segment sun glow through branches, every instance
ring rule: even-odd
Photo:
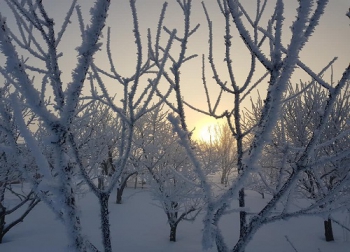
[[[214,119],[206,119],[208,120],[203,120],[198,123],[195,130],[194,131],[194,138],[199,141],[203,141],[208,143],[213,142],[217,140],[216,132],[215,128],[219,125],[219,122]]]

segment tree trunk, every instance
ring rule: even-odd
[[[221,180],[222,181],[220,181],[223,186],[225,183],[225,178],[224,171],[222,171]]]
[[[138,188],[137,187],[138,178],[138,174],[136,174],[135,178],[134,189]]]
[[[2,243],[3,235],[4,237],[5,222],[6,208],[3,204],[5,195],[5,187],[6,183],[4,182],[0,182],[0,244]]]
[[[99,176],[98,179],[98,189],[103,190],[104,190],[104,178],[101,176]]]
[[[324,221],[324,225],[325,237],[326,241],[334,241],[333,231],[332,227],[332,223],[331,219],[327,218],[329,219]]]
[[[6,208],[3,207],[1,203],[0,204],[0,243],[1,245],[2,241],[4,235],[5,221],[5,214]]]
[[[240,237],[241,237],[245,234],[246,228],[246,211],[240,211]],[[239,192],[239,207],[243,208],[244,206],[245,208],[245,199],[244,188],[242,188]]]
[[[76,251],[86,251],[85,243],[84,242],[84,238],[81,232],[81,225],[80,218],[78,214],[74,189],[72,185],[72,177],[71,175],[72,171],[72,167],[69,163],[64,169],[61,173],[62,186],[60,189],[65,202],[64,203],[64,212],[65,216],[63,216],[63,220],[64,220],[68,236],[69,241],[69,245]]]
[[[124,179],[121,184],[119,188],[117,188],[116,204],[121,204],[122,202],[122,198],[123,192],[126,186],[127,186],[127,182],[130,177],[135,174],[137,174],[137,172],[133,172],[133,173],[128,174]]]
[[[109,194],[105,193],[101,193],[99,196],[100,206],[100,212],[102,236],[103,240],[104,251],[107,252],[111,252],[112,250],[110,234],[110,233],[109,212],[108,207]]]
[[[123,188],[117,188],[116,205],[117,204],[121,204],[122,202],[122,200]]]
[[[65,204],[66,210],[68,217],[65,221],[67,232],[69,236],[70,244],[76,251],[84,251],[86,250],[84,242],[84,239],[81,233],[81,225],[80,218],[77,214],[77,212],[75,202],[75,198],[72,194],[71,196],[65,197]]]
[[[175,242],[176,242],[176,238],[177,224],[170,224],[170,241]]]

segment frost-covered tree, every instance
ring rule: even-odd
[[[97,186],[98,189],[103,190],[110,185],[113,174],[118,171],[115,162],[120,158],[118,150],[122,135],[122,121],[120,117],[112,111],[111,107],[103,103],[97,101],[80,105],[78,114],[74,119],[72,130],[75,136],[75,141],[81,162],[81,167],[84,171],[85,177],[80,179],[87,179]],[[131,164],[127,164],[126,167],[120,175],[116,184],[117,190],[117,196],[116,203],[121,205],[123,191],[129,178],[137,173],[137,169]]]
[[[107,59],[110,66],[110,70],[106,71],[98,66],[94,61],[91,65],[90,81],[91,87],[91,96],[86,98],[98,101],[108,106],[112,112],[116,114],[115,120],[117,120],[120,133],[114,149],[108,148],[108,157],[104,165],[109,172],[108,176],[110,176],[109,183],[105,184],[103,188],[99,189],[93,182],[85,172],[83,161],[79,155],[78,147],[73,136],[70,140],[83,177],[91,190],[98,197],[100,204],[100,212],[103,243],[106,251],[111,251],[111,240],[108,205],[110,194],[117,184],[120,193],[126,177],[126,170],[129,166],[131,152],[135,125],[140,118],[159,106],[164,100],[151,104],[152,99],[155,95],[162,76],[162,70],[168,58],[168,51],[170,50],[176,31],[172,32],[169,38],[161,56],[161,63],[157,69],[153,70],[154,66],[151,60],[152,56],[151,52],[152,43],[150,30],[148,30],[148,47],[146,53],[143,52],[141,41],[141,34],[139,30],[139,25],[135,1],[130,1],[131,14],[133,19],[133,33],[135,40],[136,53],[137,57],[135,65],[135,71],[127,77],[124,77],[117,69],[111,53],[111,47],[110,28],[107,32],[107,40],[106,45]],[[116,86],[123,90],[122,94],[118,97],[119,103],[114,102],[115,95],[111,95],[108,91],[106,78]],[[166,7],[166,3],[160,15],[163,15]]]
[[[309,143],[312,136],[317,127],[320,114],[323,114],[323,110],[326,105],[327,93],[325,89],[314,83],[307,84],[303,83],[294,87],[289,84],[288,93],[290,97],[283,105],[282,114],[272,134],[271,141],[264,150],[262,159],[260,161],[263,168],[259,175],[262,175],[265,187],[270,193],[274,194],[288,176],[293,172],[292,165],[299,157]],[[313,152],[309,156],[306,169],[301,173],[295,188],[295,195],[290,197],[305,197],[316,202],[332,191],[338,184],[347,180],[349,156],[349,137],[350,130],[348,122],[349,118],[349,81],[347,81],[345,86],[341,93],[338,95],[330,114],[326,120],[324,129],[320,134],[320,138]],[[347,208],[348,206],[348,198],[346,195],[348,190],[348,186],[343,186],[343,188],[326,202],[319,207],[323,209],[328,209],[329,213],[325,221],[325,237],[327,241],[333,240],[332,226],[330,217],[332,211]]]
[[[114,161],[117,157],[116,148],[121,135],[121,127],[120,122],[114,113],[112,113],[110,108],[100,102],[94,102],[86,104],[81,104],[79,107],[79,112],[74,119],[72,127],[72,131],[75,137],[75,142],[79,152],[79,156],[82,161],[83,166],[81,168],[85,170],[85,174],[96,184],[99,189],[103,189],[104,185],[108,185],[108,180],[115,171],[114,165]]]
[[[1,15],[0,32],[0,49],[5,61],[0,68],[0,72],[6,81],[22,96],[24,100],[18,100],[15,95],[11,96],[16,124],[29,149],[36,150],[35,156],[40,182],[37,177],[30,180],[38,195],[64,223],[69,239],[69,246],[75,251],[97,250],[83,235],[76,198],[77,186],[76,179],[77,175],[84,179],[89,188],[99,199],[102,237],[104,251],[111,251],[108,202],[112,190],[123,173],[129,158],[132,140],[134,123],[143,115],[153,108],[158,106],[162,101],[149,106],[154,95],[162,73],[162,67],[168,58],[167,54],[177,31],[172,31],[167,45],[158,57],[160,65],[152,72],[151,53],[143,51],[135,1],[129,1],[133,23],[133,31],[137,58],[135,64],[135,72],[126,78],[117,71],[112,56],[111,47],[110,28],[107,32],[106,41],[107,62],[110,66],[110,71],[104,71],[94,60],[95,53],[101,49],[100,39],[102,30],[105,25],[110,2],[109,0],[96,1],[90,11],[90,21],[85,24],[83,12],[75,0],[68,8],[67,15],[61,19],[62,26],[58,27],[58,22],[50,17],[42,1],[24,1],[10,0],[6,2],[12,11],[12,17],[16,20],[15,27],[8,27],[5,18]],[[108,166],[113,166],[109,181],[103,188],[99,189],[87,172],[82,153],[79,149],[79,134],[75,134],[73,124],[79,112],[78,106],[82,99],[85,83],[91,86],[91,96],[84,95],[85,100],[98,101],[108,106],[115,115],[122,134],[112,154],[116,153],[112,164],[110,160],[112,149],[108,149]],[[82,39],[77,45],[77,65],[71,69],[72,74],[70,82],[65,82],[61,75],[63,67],[61,59],[64,55],[60,51],[60,44],[71,21],[73,13],[76,13]],[[31,109],[45,129],[45,136],[39,141],[27,125],[20,111],[22,105]],[[121,96],[117,98],[121,103],[114,103],[115,93],[109,93],[109,87],[105,83],[106,79],[122,88]],[[148,31],[148,47],[152,48],[151,32]],[[163,15],[166,8],[165,4],[161,14]],[[51,155],[45,155],[46,150]]]
[[[219,160],[219,169],[221,170],[220,183],[226,186],[228,185],[229,179],[232,174],[236,168],[237,160],[237,156],[235,139],[232,134],[231,130],[227,124],[222,124],[224,125],[219,125],[214,128],[215,135],[215,139],[213,141],[213,147],[214,147]]]
[[[36,176],[36,168],[29,150],[25,145],[20,143],[20,134],[14,120],[13,112],[9,98],[11,93],[9,87],[6,83],[5,86],[0,89],[0,243],[2,243],[3,237],[14,227],[18,224],[24,221],[24,219],[30,212],[40,201],[32,189],[23,187],[24,177],[22,174],[25,170],[25,166],[28,168],[26,170],[30,176]],[[27,119],[26,124],[28,125],[32,123],[34,119],[31,112],[26,108],[22,107],[22,114]],[[22,184],[22,190],[19,190],[18,184]]]
[[[38,178],[26,179],[31,182],[32,186],[40,199],[46,203],[63,222],[66,227],[70,245],[73,250],[80,251],[86,250],[88,245],[82,234],[80,218],[78,213],[73,182],[74,167],[67,155],[67,147],[70,141],[70,128],[76,109],[87,72],[92,61],[93,55],[99,47],[98,41],[106,19],[109,2],[103,0],[97,1],[91,12],[91,21],[88,27],[82,26],[82,41],[78,48],[77,66],[72,69],[72,81],[64,84],[61,75],[61,67],[58,59],[61,55],[57,49],[76,6],[76,1],[72,2],[64,19],[62,27],[58,28],[47,13],[43,1],[18,1],[12,0],[6,2],[12,11],[18,30],[13,27],[9,27],[2,12],[0,18],[0,50],[5,63],[0,66],[0,72],[3,77],[23,99],[19,100],[15,94],[10,97],[14,113],[16,124],[28,148],[33,151],[40,179],[40,184]],[[22,106],[28,107],[38,118],[46,128],[49,135],[45,142],[52,147],[54,160],[52,168],[44,155],[36,138],[26,123],[21,111]],[[24,60],[28,57],[35,60],[31,61]],[[48,99],[53,93],[53,100]],[[46,193],[49,189],[50,193]]]
[[[170,229],[169,239],[175,243],[178,224],[184,220],[193,220],[201,209],[203,201],[196,174],[194,173],[192,164],[184,151],[178,143],[175,133],[172,130],[172,125],[166,120],[167,113],[162,111],[161,107],[144,116],[138,123],[135,135],[135,147],[140,155],[138,161],[140,165],[148,170],[150,179],[147,183],[150,184],[150,188],[153,198],[158,201],[160,206],[165,212]]]
[[[208,128],[208,132],[210,137],[209,141],[204,141],[200,140],[193,144],[200,150],[198,154],[202,160],[202,164],[210,169],[212,173],[217,172],[220,174],[220,183],[225,186],[227,186],[230,179],[229,178],[233,176],[236,169],[237,158],[236,157],[236,145],[235,140],[229,127],[226,123],[221,125],[217,125],[213,127]]]
[[[308,162],[308,167],[301,177],[299,187],[301,193],[308,198],[317,201],[325,195],[332,191],[338,184],[347,180],[347,175],[350,170],[348,166],[349,158],[349,137],[350,133],[349,122],[349,97],[348,93],[349,87],[349,80],[343,91],[339,94],[332,110],[328,118],[324,129],[321,134],[319,142]],[[294,118],[298,119],[302,114],[306,115],[303,120],[306,124],[304,130],[297,132],[293,128],[291,131],[290,144],[295,143],[295,138],[297,139],[295,147],[299,147],[302,141],[309,139],[310,133],[316,130],[317,122],[317,118],[323,113],[322,109],[325,105],[327,94],[320,86],[312,86],[309,90],[305,91],[299,101],[294,103],[294,111],[299,111],[299,115]],[[337,193],[320,207],[329,210],[329,216],[324,220],[325,234],[325,238],[328,242],[334,240],[333,236],[331,220],[331,214],[332,210],[349,207],[347,195],[348,187],[345,187]],[[289,135],[289,128],[284,131]],[[298,151],[293,155],[299,155]],[[289,120],[285,117],[285,121]]]

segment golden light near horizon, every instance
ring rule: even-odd
[[[207,143],[213,142],[216,140],[217,140],[216,132],[215,128],[221,123],[219,121],[209,118],[211,119],[206,119],[198,122],[195,130],[194,131],[194,135],[195,139],[199,141],[203,141]]]

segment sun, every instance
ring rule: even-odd
[[[216,139],[217,137],[215,128],[220,124],[214,119],[207,119],[197,123],[196,130],[195,128],[194,135],[195,139],[199,141],[203,141],[207,143],[214,142]]]
[[[203,141],[208,143],[214,141],[215,135],[215,124],[206,124],[208,125],[203,125],[199,130],[198,135],[199,140]]]

